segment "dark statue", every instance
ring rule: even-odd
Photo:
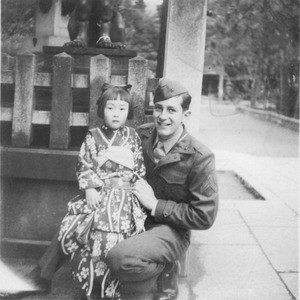
[[[71,42],[65,43],[64,47],[89,47],[112,48],[118,48],[120,49],[125,48],[124,41],[125,43],[125,25],[124,20],[119,10],[121,0],[62,0],[62,14],[65,15],[69,14],[70,16],[68,26],[68,30]],[[52,2],[48,0],[40,0],[40,7],[41,11],[47,11],[47,5]]]

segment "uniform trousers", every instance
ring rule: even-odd
[[[148,226],[146,231],[123,241],[113,247],[108,253],[106,258],[106,262],[113,275],[122,282],[122,288],[125,293],[131,291],[135,293],[149,292],[155,290],[157,279],[167,264],[179,259],[184,255],[189,245],[189,232],[185,231],[178,231],[167,225],[159,224],[155,224]]]
[[[147,227],[146,231],[137,235],[124,240],[113,247],[108,253],[106,258],[106,262],[113,275],[122,282],[122,291],[134,293],[152,292],[155,288],[157,279],[167,264],[173,262],[183,256],[189,246],[189,232],[185,231],[177,230],[167,225],[159,224],[154,223]],[[41,269],[41,277],[45,279],[52,280],[56,272],[64,263],[69,257],[64,255],[61,249],[60,243],[58,241],[58,232],[54,237],[50,245],[38,264]]]

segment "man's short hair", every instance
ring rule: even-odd
[[[189,109],[191,102],[192,97],[191,96],[188,92],[184,93],[180,95],[182,97],[182,101],[181,105],[183,110],[185,111]]]

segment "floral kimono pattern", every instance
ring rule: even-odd
[[[144,231],[144,223],[146,215],[137,198],[133,195],[131,186],[137,178],[145,176],[145,167],[143,161],[141,143],[139,138],[134,129],[127,127],[122,127],[116,131],[111,130],[104,125],[100,128],[96,128],[89,131],[81,147],[76,172],[80,189],[95,188],[101,197],[100,207],[93,211],[88,207],[84,193],[77,196],[68,203],[68,212],[61,223],[59,238],[63,252],[71,255],[71,262],[73,278],[85,291],[87,295],[91,294],[94,284],[100,285],[101,297],[118,297],[119,282],[112,277],[105,263],[106,254],[112,247],[124,239]]]

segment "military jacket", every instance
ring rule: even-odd
[[[158,202],[155,211],[154,216],[150,217],[154,222],[166,224],[176,229],[187,230],[194,229],[203,230],[211,227],[216,217],[218,206],[218,189],[214,154],[204,145],[188,134],[185,127],[181,137],[168,154],[164,157],[156,164],[153,155],[153,145],[157,133],[154,124],[145,124],[140,127],[138,131],[141,138],[146,169],[146,179],[153,189]]]

